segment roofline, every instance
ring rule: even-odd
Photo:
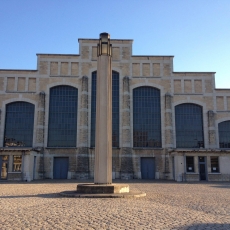
[[[230,90],[230,88],[215,88],[215,90]]]
[[[30,71],[35,72],[38,70],[32,69],[0,69],[0,71]]]
[[[135,40],[131,39],[110,39],[110,41],[132,41],[132,42]],[[79,38],[78,41],[81,40],[86,40],[99,41],[99,37],[98,39],[84,38]]]
[[[37,55],[46,55],[59,56],[81,56],[78,54],[54,54],[42,53],[38,53],[35,55],[39,56]]]
[[[179,73],[183,73],[181,74],[188,73],[192,73],[195,74],[193,73],[197,74],[202,73],[206,73],[215,74],[217,72],[172,72],[176,74]]]
[[[174,57],[174,55],[132,55],[132,57]]]

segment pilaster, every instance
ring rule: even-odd
[[[209,148],[215,148],[216,146],[216,138],[215,123],[215,113],[213,111],[209,110],[207,114],[208,116],[208,136],[209,144]]]
[[[168,93],[166,93],[165,98],[165,147],[168,148],[173,147],[173,130],[172,113],[172,96]]]
[[[120,157],[121,157],[120,161],[121,163],[120,170],[121,174],[120,175],[121,179],[133,179],[134,177],[133,156],[133,152],[131,146],[131,136],[130,115],[130,80],[128,76],[123,77],[123,95],[122,122],[122,145]],[[138,172],[135,173],[138,174]]]
[[[88,78],[87,76],[83,76],[81,80],[81,92],[80,105],[80,109],[79,116],[80,114],[79,134],[78,147],[77,151],[76,160],[76,179],[88,179],[89,177],[89,162],[88,141]]]

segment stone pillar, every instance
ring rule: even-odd
[[[168,93],[166,93],[165,98],[165,147],[168,148],[172,148],[173,146],[173,132],[172,115],[172,96]]]
[[[123,78],[123,95],[122,122],[122,141],[121,156],[120,163],[121,161],[120,175],[121,179],[133,179],[133,177],[138,178],[138,170],[137,172],[135,171],[136,176],[134,176],[133,157],[131,143],[131,135],[130,114],[130,80],[127,76]]]
[[[169,159],[169,157],[168,148],[172,148],[173,146],[173,130],[172,113],[172,96],[168,93],[166,93],[165,96],[165,147],[166,147],[164,151],[165,152],[164,157],[165,158],[164,161],[165,166],[164,169],[164,178],[166,179],[170,179]]]
[[[45,92],[41,91],[39,94],[38,107],[37,112],[37,120],[36,139],[36,145],[39,147],[41,147],[41,155],[39,159],[40,159],[38,171],[38,174],[40,179],[44,179],[45,169],[45,167],[44,162],[45,162],[44,157],[44,142],[45,118]]]
[[[44,93],[43,91],[39,93],[38,107],[37,110],[37,120],[36,137],[36,145],[39,147],[43,147],[44,145],[44,134],[45,116],[45,91]]]
[[[88,179],[89,177],[89,163],[88,142],[88,78],[87,76],[83,76],[81,80],[81,87],[80,110],[79,112],[80,118],[79,135],[79,140],[77,153],[76,160],[76,179]]]
[[[214,112],[210,110],[207,115],[208,115],[208,133],[209,139],[208,137],[209,141],[209,148],[214,148],[218,147],[216,145],[216,138],[215,123],[215,114]]]
[[[98,47],[97,72],[97,84],[96,107],[96,130],[95,153],[95,161],[94,182],[97,184],[112,184],[112,81],[111,58],[111,54],[110,35],[106,33],[101,33],[99,42]]]

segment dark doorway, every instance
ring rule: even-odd
[[[67,157],[54,157],[53,168],[53,179],[67,179],[68,174],[69,158]]]
[[[0,180],[2,180],[7,179],[8,167],[8,155],[4,155],[6,156],[0,156],[0,165],[1,175]]]
[[[142,179],[155,179],[155,158],[153,157],[142,157],[141,160],[141,171]]]
[[[206,180],[206,158],[204,157],[199,157],[199,166],[200,180]]]

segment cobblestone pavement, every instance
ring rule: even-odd
[[[0,182],[0,229],[80,229],[219,229],[230,229],[230,183],[189,183],[138,181],[128,181],[131,191],[144,191],[148,195],[144,198],[119,199],[77,198],[72,198],[60,197],[58,193],[67,190],[75,190],[77,181],[72,180],[58,181],[47,180],[28,183],[18,182]]]

